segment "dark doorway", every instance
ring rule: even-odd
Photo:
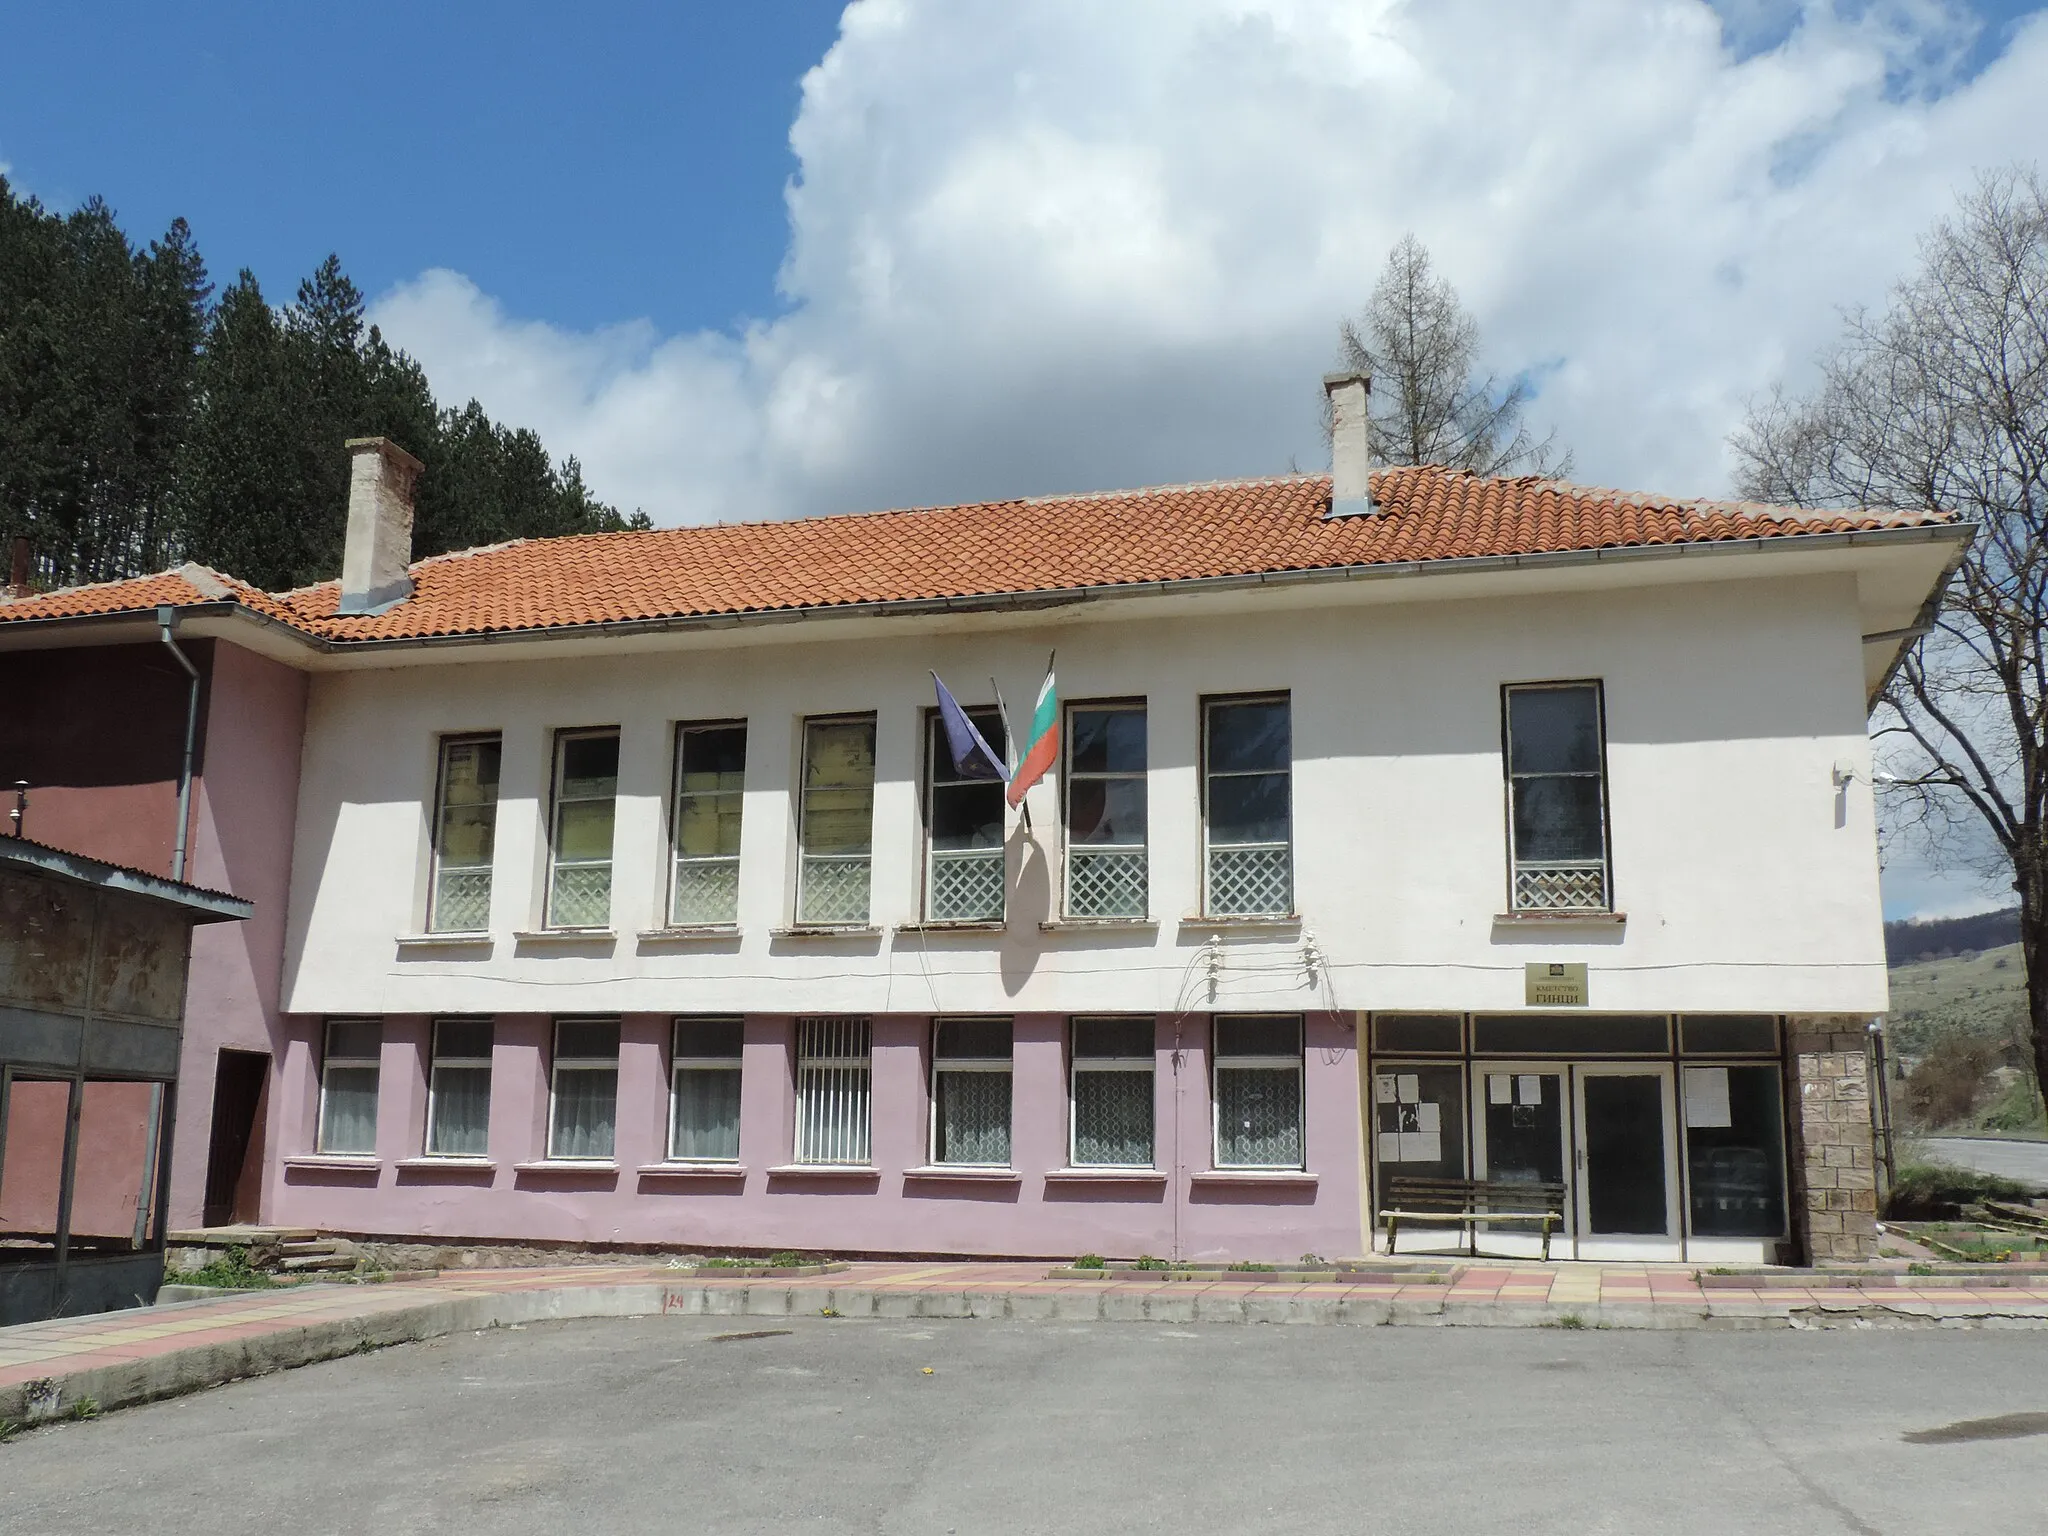
[[[1587,1231],[1592,1234],[1660,1235],[1669,1232],[1664,1155],[1663,1086],[1658,1076],[1587,1074],[1583,1078],[1584,1133],[1586,1161]]]
[[[267,1054],[226,1049],[219,1052],[215,1079],[202,1224],[211,1227],[255,1219],[260,1180],[245,1177],[251,1145],[258,1135],[271,1059]]]

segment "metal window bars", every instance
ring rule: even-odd
[[[806,1017],[796,1020],[797,1098],[795,1161],[799,1164],[867,1165],[871,1157],[871,1022],[865,1017]]]
[[[1607,910],[1610,904],[1605,860],[1518,864],[1514,867],[1513,900],[1515,910]]]

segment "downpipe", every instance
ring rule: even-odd
[[[177,622],[177,609],[171,605],[160,605],[156,611],[160,639],[188,676],[188,702],[177,798],[177,820],[172,873],[172,880],[184,882],[187,863],[192,782],[201,677],[199,671],[172,636]]]

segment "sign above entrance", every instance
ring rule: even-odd
[[[1525,1004],[1531,1007],[1582,1007],[1588,1005],[1588,971],[1585,963],[1538,962],[1525,965]]]

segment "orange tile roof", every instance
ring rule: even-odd
[[[1373,476],[1377,515],[1330,518],[1330,476],[1311,475],[761,523],[700,526],[519,541],[422,560],[413,566],[414,595],[380,616],[337,616],[337,582],[271,595],[199,567],[0,603],[0,621],[120,613],[170,603],[234,600],[318,639],[345,643],[997,595],[1256,574],[1644,546],[1784,538],[1956,522],[1952,513],[1818,513],[1735,502],[1679,501],[1533,479],[1490,479],[1432,466],[1385,468]]]

